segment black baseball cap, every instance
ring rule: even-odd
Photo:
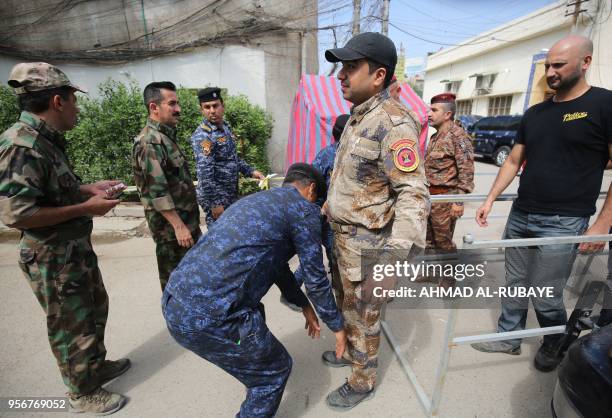
[[[396,48],[392,40],[382,34],[373,32],[365,32],[356,35],[348,41],[344,47],[326,50],[325,55],[326,60],[332,63],[342,61],[350,61],[364,58],[368,58],[394,70],[397,63],[397,53]]]

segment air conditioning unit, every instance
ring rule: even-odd
[[[490,94],[492,90],[491,88],[478,88],[476,89],[475,90],[476,96],[480,96]]]

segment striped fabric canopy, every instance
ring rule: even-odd
[[[332,143],[332,128],[338,115],[350,112],[351,103],[343,99],[339,80],[334,77],[315,75],[303,75],[291,109],[291,117],[285,166],[285,170],[294,162],[306,162],[311,163],[319,150]],[[401,88],[400,99],[405,105],[416,113],[423,127],[419,139],[419,148],[423,156],[427,137],[427,107],[407,83],[402,83]]]

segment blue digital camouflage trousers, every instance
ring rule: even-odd
[[[221,368],[236,378],[247,387],[247,395],[236,417],[273,417],[278,409],[292,366],[292,359],[284,347],[268,329],[262,310],[255,309],[246,311],[231,320],[215,321],[182,305],[166,293],[162,300],[162,309],[171,335],[180,345]]]

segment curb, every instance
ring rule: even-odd
[[[94,229],[92,232],[91,237],[95,239],[96,238],[108,239],[144,237],[151,237],[146,221],[143,219],[141,223],[137,226],[126,230],[120,230]],[[7,227],[0,225],[0,240],[19,239],[21,235],[20,231],[16,229]]]

